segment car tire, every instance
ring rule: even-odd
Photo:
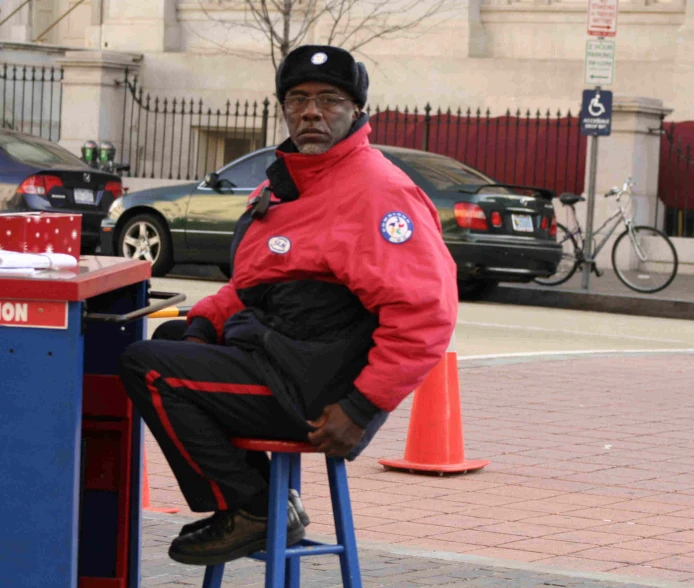
[[[152,265],[152,276],[164,276],[173,268],[173,250],[169,233],[163,222],[155,216],[150,214],[139,214],[128,220],[120,231],[118,239],[118,254],[126,258],[151,261]]]
[[[488,296],[498,286],[499,282],[495,280],[458,280],[458,296],[459,300],[465,300],[469,301],[482,299]]]

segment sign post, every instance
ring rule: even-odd
[[[615,43],[605,37],[615,37],[617,30],[618,0],[589,0],[587,24],[587,34],[598,39],[589,39],[586,44],[584,84],[596,86],[594,90],[584,90],[581,113],[581,133],[592,137],[590,150],[588,183],[586,228],[583,252],[584,260],[581,287],[589,290],[590,273],[594,269],[593,250],[593,229],[595,205],[595,194],[598,159],[598,136],[608,136],[611,132],[612,102],[612,92],[601,90],[602,86],[610,85],[614,82],[615,59]]]
[[[602,91],[598,88],[594,90],[584,90],[583,95],[581,115],[581,134],[592,136],[590,151],[587,213],[585,239],[583,253],[585,261],[583,268],[582,281],[581,285],[582,289],[589,289],[590,272],[594,269],[593,250],[593,227],[595,203],[595,192],[598,157],[598,137],[610,135],[611,129],[612,103],[612,91]]]

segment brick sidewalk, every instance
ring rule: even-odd
[[[645,588],[650,585],[635,583],[626,578],[623,584],[615,576],[597,573],[568,575],[546,570],[522,568],[507,568],[476,561],[464,561],[460,558],[440,559],[402,550],[397,553],[362,545],[360,549],[360,566],[364,588],[413,588],[425,586],[440,586],[468,588],[530,588],[551,586],[561,588]],[[166,552],[172,538],[187,519],[154,513],[145,515],[143,527],[145,539],[141,586],[188,586],[201,587],[204,573],[204,567],[179,565],[168,558]],[[342,587],[338,558],[321,556],[302,558],[302,588]],[[251,586],[264,587],[264,564],[248,559],[233,561],[225,567],[223,585],[228,587]],[[671,582],[658,583],[661,588],[674,588]]]
[[[617,355],[609,357],[567,358],[561,361],[529,361],[461,364],[466,457],[492,460],[482,472],[458,476],[437,477],[385,471],[376,459],[402,455],[407,434],[410,400],[397,409],[364,455],[348,467],[359,545],[377,542],[398,549],[422,549],[446,559],[456,554],[480,558],[495,569],[529,564],[543,570],[607,573],[645,585],[694,585],[694,401],[689,394],[691,355]],[[306,456],[304,470],[304,501],[313,521],[308,534],[329,535],[333,532],[328,486],[320,456]],[[176,483],[151,437],[146,443],[153,506],[182,506],[181,515],[189,515]],[[145,551],[145,564],[152,557],[167,559],[165,541]],[[509,584],[463,584],[467,586],[537,586],[515,579]],[[457,585],[429,579],[427,585]]]

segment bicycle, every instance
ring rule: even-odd
[[[555,273],[547,277],[535,278],[536,283],[549,286],[559,285],[570,279],[578,269],[589,263],[592,271],[599,277],[603,273],[596,267],[595,259],[620,224],[625,225],[625,230],[617,237],[612,248],[611,259],[614,270],[620,281],[633,290],[643,293],[654,293],[664,289],[672,282],[676,275],[678,267],[678,259],[676,250],[670,239],[661,231],[653,227],[633,225],[633,220],[630,208],[631,188],[635,184],[627,177],[621,189],[614,187],[604,195],[606,198],[615,196],[618,207],[594,233],[594,237],[602,235],[598,243],[593,239],[592,256],[588,259],[584,254],[585,238],[576,214],[575,204],[586,200],[582,196],[565,192],[558,197],[562,205],[569,207],[573,220],[574,228],[570,230],[564,225],[557,223],[557,242],[562,245],[563,255]]]

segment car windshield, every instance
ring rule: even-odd
[[[434,154],[400,151],[395,155],[427,180],[438,190],[449,190],[453,189],[465,191],[475,191],[478,186],[497,183],[495,181],[451,158]]]
[[[0,135],[0,148],[4,150],[8,155],[22,163],[30,165],[46,166],[50,166],[58,164],[77,165],[84,165],[81,160],[66,150],[59,146],[43,140],[22,137],[17,135],[10,134],[8,135]]]

